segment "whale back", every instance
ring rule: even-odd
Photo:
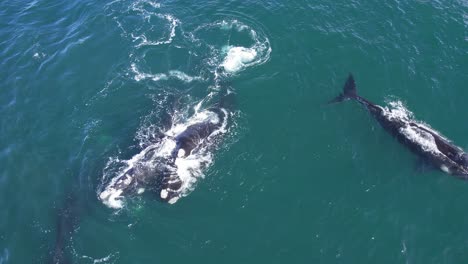
[[[468,153],[463,153],[465,154],[462,154],[461,158],[462,164],[466,167],[468,167]]]

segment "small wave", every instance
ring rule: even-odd
[[[86,36],[79,39],[68,44],[64,49],[60,51],[60,54],[65,54],[72,48],[76,46],[81,45],[87,41],[92,36]]]

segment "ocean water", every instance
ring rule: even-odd
[[[355,1],[178,1],[127,0],[99,1],[11,0],[0,4],[0,263],[398,263],[466,263],[468,256],[468,183],[436,170],[420,169],[419,159],[383,130],[361,106],[351,101],[335,105],[324,104],[340,92],[349,72],[354,74],[360,95],[382,106],[398,105],[411,111],[416,119],[428,124],[468,151],[468,2],[464,0],[442,1],[405,0]],[[178,175],[184,179],[183,194],[175,204],[162,203],[158,194],[149,190],[137,195],[108,200],[102,194],[113,180],[133,166],[153,166],[158,159],[145,159],[148,148],[164,154],[164,145],[156,142],[159,134],[173,136],[198,120],[214,120],[208,109],[218,104],[225,92],[231,98],[223,107],[229,118],[217,135],[198,156],[180,160]]]

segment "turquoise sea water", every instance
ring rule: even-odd
[[[339,93],[348,73],[353,72],[361,96],[381,105],[398,102],[464,149],[468,150],[468,4],[465,0],[443,1],[304,1],[161,1],[139,0],[93,1],[15,0],[0,2],[0,263],[51,263],[54,258],[60,263],[464,263],[468,260],[468,183],[438,171],[418,169],[418,159],[383,130],[358,104],[351,102],[330,106],[323,104]],[[167,129],[167,119],[177,115],[179,124],[186,122],[195,114],[194,107],[200,102],[212,102],[226,87],[236,95],[230,107],[231,119],[215,148],[207,156],[211,164],[203,166],[184,197],[172,205],[161,203],[152,192],[126,199],[122,209],[109,208],[98,197],[107,183],[136,155],[152,142],[155,131]]]

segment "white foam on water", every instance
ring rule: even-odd
[[[86,259],[91,260],[93,264],[105,263],[109,263],[109,261],[117,259],[119,255],[119,252],[115,252],[117,253],[112,253],[102,258],[94,258],[86,255],[82,255],[81,257],[82,259]]]
[[[413,113],[407,109],[401,101],[393,101],[389,102],[389,107],[384,107],[383,109],[385,117],[386,116],[391,120],[399,120],[403,121],[408,122],[413,118]]]
[[[143,13],[148,12],[145,8],[145,5],[148,5],[156,9],[157,9],[161,8],[161,4],[157,2],[149,0],[136,0],[138,1],[134,1],[131,6],[131,9],[135,11],[139,11]]]
[[[254,61],[257,55],[257,51],[252,48],[236,47],[230,47],[224,60],[221,65],[226,71],[231,73],[236,72],[248,66]]]
[[[115,159],[109,162],[107,167],[111,167],[116,160],[125,164],[118,172],[116,176],[109,180],[110,175],[106,175],[106,169],[104,169],[104,174],[102,186],[102,191],[98,194],[99,198],[106,206],[116,209],[120,209],[125,205],[124,198],[123,189],[131,185],[136,188],[138,194],[139,190],[145,186],[138,186],[138,182],[126,173],[137,166],[147,166],[148,168],[165,164],[156,164],[165,158],[170,157],[176,145],[175,137],[182,132],[189,126],[201,122],[211,122],[217,125],[220,121],[217,114],[208,110],[200,110],[198,105],[194,107],[195,114],[183,122],[177,121],[180,117],[176,114],[173,126],[164,133],[165,135],[160,141],[148,146],[130,159],[122,161]],[[223,110],[226,116],[219,129],[213,132],[209,137],[199,144],[196,151],[185,157],[178,157],[175,161],[175,173],[182,183],[181,188],[177,190],[177,195],[171,198],[167,203],[174,203],[180,198],[188,195],[194,188],[197,180],[204,177],[204,170],[213,163],[212,146],[216,141],[209,140],[217,135],[227,132],[227,112]],[[162,190],[160,194],[163,199],[168,196],[168,190]]]
[[[220,26],[221,29],[226,30],[235,29],[239,32],[244,30],[248,30],[249,28],[248,26],[242,23],[235,19],[233,20],[223,20],[215,23]]]
[[[34,52],[33,58],[36,59],[41,59],[45,57],[47,55],[44,53],[40,52],[36,52],[35,54]]]
[[[150,5],[155,8],[160,8],[161,6],[161,4],[157,2],[151,1],[146,1],[144,2]]]
[[[151,74],[140,72],[137,67],[135,63],[132,63],[131,65],[131,69],[134,73],[135,74],[134,79],[135,81],[139,81],[147,79],[150,79],[156,82],[157,81],[164,80],[168,80],[168,76],[165,74],[161,73],[155,74]]]
[[[175,78],[187,83],[189,83],[195,81],[202,81],[203,79],[202,77],[198,76],[191,76],[181,71],[176,70],[172,70],[168,73],[171,78]]]
[[[176,35],[176,28],[181,22],[171,14],[167,14],[160,11],[161,4],[157,2],[149,0],[139,0],[132,2],[129,7],[127,1],[116,0],[106,4],[105,8],[113,13],[112,19],[116,22],[118,26],[122,31],[124,36],[132,38],[133,42],[136,42],[134,48],[139,48],[143,46],[153,46],[173,43],[173,39]],[[156,23],[154,20],[155,18],[161,21]],[[123,11],[127,16],[121,16]],[[159,37],[154,37],[156,33]],[[134,22],[136,18],[138,21]]]
[[[159,81],[166,81],[170,79],[177,79],[181,81],[186,83],[190,83],[194,81],[202,81],[203,79],[202,77],[198,76],[191,76],[181,71],[176,70],[172,70],[167,73],[158,73],[154,74],[141,72],[138,68],[136,64],[137,63],[132,63],[131,66],[131,71],[135,74],[134,76],[134,80],[139,82],[143,80],[150,79],[156,82]]]
[[[251,28],[245,24],[236,19],[222,19],[224,20],[216,21],[211,23],[207,23],[199,26],[194,30],[196,32],[205,29],[209,29],[218,28],[225,31],[229,30],[234,29],[239,32],[245,31],[247,30],[251,30]]]
[[[263,32],[258,32],[248,25],[247,25],[235,19],[233,20],[223,20],[205,24],[198,27],[187,35],[191,41],[202,45],[206,45],[212,53],[211,57],[208,61],[208,65],[214,67],[212,71],[215,76],[215,80],[231,75],[250,67],[262,64],[268,61],[272,50],[269,40]],[[218,30],[220,35],[226,35],[226,44],[222,46],[207,43],[207,42],[197,37],[201,31],[214,31]],[[235,30],[240,33],[251,39],[252,45],[248,46],[244,46],[232,44],[229,35],[227,35],[229,30]],[[218,69],[221,69],[222,74],[218,74]]]
[[[106,188],[103,192],[99,194],[99,199],[108,207],[117,209],[123,207],[123,200],[122,202],[123,197],[121,196],[122,192],[123,191],[112,187],[108,187],[110,188]]]
[[[139,35],[135,35],[132,33],[131,35],[134,40],[135,41],[140,40],[140,42],[135,46],[138,48],[144,46],[155,46],[165,44],[170,44],[173,40],[176,34],[176,28],[180,21],[169,14],[157,14],[157,13],[153,15],[155,15],[160,18],[163,19],[167,20],[169,23],[169,35],[166,39],[154,41],[152,40],[148,40],[148,38],[143,34]]]

